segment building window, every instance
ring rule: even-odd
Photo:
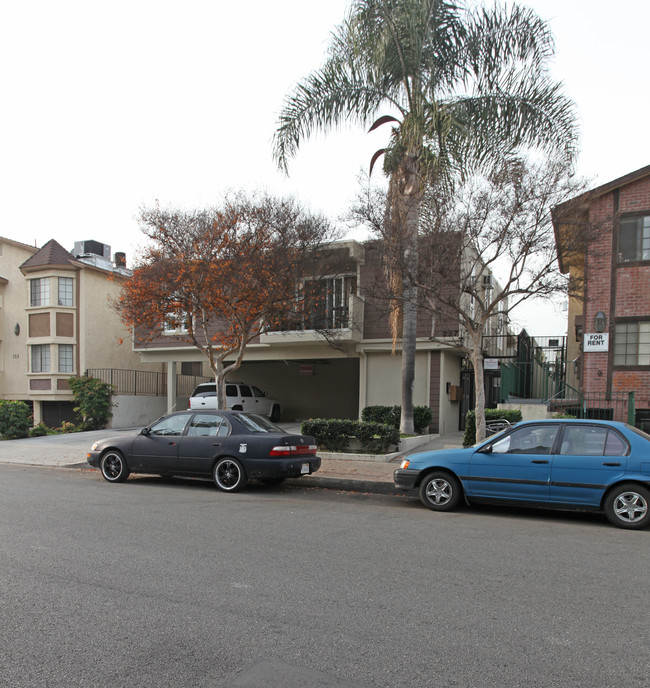
[[[163,326],[163,330],[164,334],[173,335],[182,335],[188,333],[188,315],[182,312],[176,313],[169,312],[166,316]]]
[[[58,371],[64,373],[71,373],[74,371],[73,356],[73,345],[69,344],[62,344],[58,346]]]
[[[650,321],[644,321],[642,322],[636,322],[616,323],[615,329],[614,365],[621,366],[629,365],[634,366],[646,366],[650,365]]]
[[[33,345],[31,348],[31,368],[34,373],[50,372],[50,344],[46,345]]]
[[[30,306],[45,306],[49,305],[49,278],[41,278],[39,279],[34,279],[30,280]]]
[[[58,306],[73,306],[73,278],[66,278],[58,277]]]
[[[650,260],[650,215],[646,216],[622,218],[619,224],[618,247],[618,258],[619,262],[643,261]]]

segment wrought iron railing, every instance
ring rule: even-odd
[[[85,374],[99,379],[114,386],[117,394],[132,395],[165,396],[167,392],[167,374],[158,372],[137,370],[117,369],[88,369]],[[177,396],[189,396],[198,384],[205,382],[210,382],[213,378],[203,376],[185,375],[177,374]]]

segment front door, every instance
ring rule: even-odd
[[[150,427],[148,433],[139,435],[135,440],[132,451],[132,470],[156,473],[170,473],[177,470],[177,461],[179,440],[192,413],[180,413],[163,418]]]
[[[468,495],[478,497],[532,501],[547,501],[549,496],[549,487],[553,455],[552,450],[559,426],[555,424],[539,424],[515,429],[483,450],[475,452],[470,459],[468,490]]]

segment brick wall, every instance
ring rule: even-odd
[[[617,237],[619,217],[623,214],[636,212],[650,215],[650,176],[628,184],[591,201],[589,214],[590,232],[585,262],[586,282],[584,310],[585,320],[585,333],[595,332],[594,319],[597,312],[602,311],[607,315],[610,349],[609,353],[584,352],[582,378],[584,392],[606,395],[635,391],[636,408],[650,408],[650,367],[614,367],[615,326],[618,318],[650,318],[650,263],[617,263]]]

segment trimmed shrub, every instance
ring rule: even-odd
[[[42,421],[29,430],[29,437],[35,437],[44,436],[48,434],[49,430],[48,426],[46,426]]]
[[[371,406],[365,407],[362,411],[362,420],[368,422],[383,423],[399,429],[401,416],[401,405],[394,406]],[[427,406],[414,406],[414,429],[417,434],[423,434],[427,431],[432,419],[432,414],[431,409]]]
[[[78,427],[79,430],[92,430],[104,428],[112,414],[111,410],[112,406],[111,398],[115,390],[113,386],[98,379],[85,375],[67,378],[75,398],[76,404],[74,411],[80,415],[82,420]]]
[[[0,403],[0,434],[6,439],[14,439],[27,437],[33,422],[32,413],[28,405],[22,401],[1,400]]]
[[[370,453],[383,453],[399,443],[399,431],[390,425],[379,423],[371,423],[362,421],[331,419],[311,419],[302,423],[301,430],[302,434],[313,436],[319,446],[328,451],[337,452],[342,452],[346,450],[352,437],[358,439],[362,449]]]
[[[522,414],[520,410],[485,409],[485,415],[486,421],[504,419],[513,424],[522,421]],[[475,410],[470,410],[466,416],[466,426],[463,441],[463,446],[467,447],[476,443],[476,421]]]

